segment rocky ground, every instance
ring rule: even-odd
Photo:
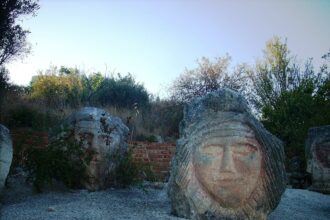
[[[70,219],[94,219],[92,220],[103,219],[166,219],[170,220],[181,219],[170,215],[170,203],[167,196],[165,188],[161,185],[146,185],[138,187],[133,187],[125,189],[110,189],[98,192],[89,192],[85,190],[79,190],[69,191],[57,187],[55,191],[51,190],[41,194],[36,194],[32,192],[31,187],[15,179],[10,179],[8,186],[4,193],[0,217],[1,220],[16,220],[31,219],[35,220],[48,219],[59,219],[63,220]],[[277,209],[269,216],[269,220],[282,220],[286,219],[295,220],[316,220],[330,220],[330,196],[304,190],[287,189]]]

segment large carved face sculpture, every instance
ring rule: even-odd
[[[261,148],[252,129],[245,125],[239,122],[227,122],[220,125],[215,131],[203,138],[204,139],[195,149],[193,156],[195,173],[197,179],[202,186],[205,192],[207,193],[223,207],[239,207],[248,199],[255,188],[258,180],[261,168]]]

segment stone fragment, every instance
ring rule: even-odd
[[[240,95],[232,90],[223,89],[194,100],[184,108],[184,118],[180,125],[180,138],[177,142],[176,152],[172,162],[168,193],[171,200],[172,213],[181,217],[197,219],[266,219],[268,215],[278,204],[286,186],[286,177],[284,163],[284,154],[282,142],[267,131],[251,114],[248,108],[246,100]]]
[[[0,124],[0,194],[3,189],[7,176],[9,172],[12,160],[13,154],[12,141],[10,136],[9,131],[7,128]]]
[[[89,190],[93,191],[103,189],[112,184],[114,180],[113,175],[120,161],[128,151],[127,139],[129,130],[122,122],[120,118],[112,116],[111,114],[101,109],[90,107],[84,107],[77,112],[73,113],[66,119],[64,124],[69,127],[66,133],[59,135],[65,138],[72,138],[81,143],[86,152],[94,152],[93,158],[87,168],[88,181],[85,183],[85,187]]]
[[[55,212],[57,210],[55,208],[50,206],[50,207],[47,208],[47,211],[50,212]]]
[[[330,125],[325,126],[310,128],[308,132],[308,135],[305,146],[305,152],[307,163],[307,172],[312,174],[312,184],[310,190],[324,193],[329,194],[330,192]]]

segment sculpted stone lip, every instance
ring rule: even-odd
[[[221,173],[216,177],[213,178],[213,181],[222,182],[242,181],[244,179],[241,177],[236,175],[236,174],[225,172],[227,173]]]
[[[228,182],[229,181],[236,181],[234,182],[242,180],[242,178],[233,178],[227,177],[225,178],[219,178],[218,181]]]

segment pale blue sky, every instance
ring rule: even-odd
[[[222,56],[227,53],[233,58],[233,64],[244,62],[254,65],[256,59],[261,57],[265,42],[275,35],[287,38],[289,47],[293,54],[297,54],[299,59],[303,60],[309,57],[314,57],[316,62],[320,62],[320,57],[330,49],[330,0],[168,0],[53,0],[41,0],[38,16],[24,20],[23,25],[32,32],[28,38],[33,47],[33,52],[26,59],[13,61],[7,66],[10,71],[10,77],[13,82],[27,85],[38,70],[45,70],[51,65],[76,67],[87,72],[94,71],[99,71],[103,73],[119,72],[123,74],[129,72],[151,92],[162,96],[166,95],[166,88],[173,80],[181,74],[186,67],[190,69],[196,67],[196,60],[203,56],[211,58]]]

